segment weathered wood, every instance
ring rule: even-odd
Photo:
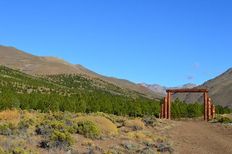
[[[168,114],[167,111],[167,106],[168,108],[167,103],[167,97],[165,97],[164,102],[164,118],[167,119],[168,118],[167,115]]]
[[[215,118],[215,107],[212,103],[210,98],[208,96],[208,90],[206,89],[201,89],[194,88],[190,89],[166,89],[167,95],[168,96],[164,97],[164,100],[161,106],[161,117],[167,119],[171,119],[171,95],[177,93],[203,93],[204,103],[204,120],[207,121],[211,119]]]
[[[166,92],[169,93],[169,92],[172,93],[189,93],[187,92],[192,93],[197,93],[201,92],[208,93],[208,90],[206,89],[201,89],[193,88],[191,89],[167,89]]]
[[[207,108],[208,106],[207,111],[207,119],[208,121],[212,119],[211,112],[211,99],[209,98],[208,97]]]
[[[167,94],[167,115],[168,113],[167,118],[167,119],[171,119],[171,94],[169,91]]]
[[[163,118],[164,118],[164,104],[162,102],[161,107],[161,112],[160,117]]]
[[[207,121],[208,120],[207,117],[207,113],[208,107],[207,106],[208,102],[207,104],[208,98],[208,93],[206,92],[204,92],[204,120]]]

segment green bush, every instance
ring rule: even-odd
[[[226,117],[221,117],[218,121],[218,122],[223,123],[232,123],[232,120],[230,118]]]
[[[4,149],[0,147],[0,154],[33,154],[31,153],[35,154],[38,154],[38,151],[35,149],[29,149],[25,147],[22,147],[22,145],[11,145],[11,146],[7,148],[4,150]]]
[[[44,138],[45,139],[41,142],[40,143],[40,147],[43,148],[58,148],[66,150],[68,150],[70,146],[74,143],[74,139],[71,137],[71,133],[73,133],[75,132],[73,127],[69,126],[67,126],[65,122],[56,120],[53,116],[53,118],[50,116],[46,116],[46,118],[41,124],[36,126],[36,132],[38,135],[42,135]],[[73,131],[70,131],[71,130]]]
[[[4,124],[0,124],[0,135],[8,135],[6,136],[12,135],[16,133],[16,128],[10,123],[2,123]]]
[[[58,148],[56,147],[63,149],[65,149],[73,144],[74,142],[73,138],[72,138],[70,133],[68,131],[64,131],[54,130],[51,135],[49,139],[49,144],[51,147],[55,147]]]
[[[232,113],[232,109],[226,106],[226,107],[221,106],[219,105],[214,106],[216,107],[216,114],[227,114]]]
[[[10,152],[13,154],[29,154],[33,152],[31,151],[25,150],[25,149],[20,147],[16,147]]]
[[[27,119],[25,118],[21,120],[20,121],[18,124],[18,129],[26,131],[28,128],[34,124],[34,121],[31,119]]]
[[[198,102],[192,103],[187,103],[182,101],[177,98],[173,103],[172,101],[171,112],[172,118],[177,118],[175,119],[182,118],[190,118],[199,117],[203,115],[203,104],[197,103]]]
[[[80,121],[78,122],[76,127],[77,133],[84,135],[85,137],[92,138],[99,138],[101,134],[101,131],[99,127],[94,123],[92,121],[84,120],[85,121]]]

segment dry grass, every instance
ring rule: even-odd
[[[0,114],[0,121],[5,121],[14,125],[17,125],[19,123],[20,119],[20,112],[17,110],[3,110],[5,111],[1,111]]]
[[[141,119],[133,119],[131,120],[127,120],[124,122],[124,126],[127,127],[131,128],[135,130],[141,130],[145,128],[145,126],[143,122],[142,123]]]
[[[232,118],[232,114],[225,114],[222,116],[230,118],[231,120]]]
[[[31,153],[42,153],[47,154],[64,153],[68,151],[57,148],[50,148],[49,151],[47,149],[39,148],[41,141],[47,140],[46,137],[40,135],[36,135],[37,126],[42,126],[42,122],[47,121],[63,121],[65,126],[67,121],[67,127],[64,127],[65,131],[71,130],[72,132],[71,136],[75,138],[76,142],[68,148],[74,150],[71,152],[88,153],[92,149],[97,153],[101,153],[109,151],[114,147],[117,147],[112,151],[116,151],[121,149],[122,153],[131,153],[130,149],[125,149],[122,147],[122,143],[127,142],[130,144],[135,145],[142,149],[149,144],[149,145],[155,143],[159,140],[166,141],[167,139],[162,135],[163,130],[171,122],[162,120],[157,120],[157,124],[153,127],[146,127],[144,122],[139,118],[122,117],[100,113],[87,114],[81,113],[74,114],[72,113],[64,113],[60,112],[56,113],[41,113],[36,111],[14,110],[6,110],[1,112],[0,113],[0,125],[5,122],[10,123],[18,124],[16,129],[13,130],[18,133],[14,133],[10,136],[4,135],[0,135],[0,154],[3,150],[10,153],[17,148],[17,151],[21,151]],[[91,139],[82,134],[76,134],[74,125],[83,121],[89,121],[95,124],[93,126],[99,128],[100,132],[99,138],[95,138]],[[46,127],[40,127],[44,130],[46,130]],[[163,128],[160,131],[156,128]],[[118,123],[121,125],[117,128]],[[18,126],[23,126],[22,129]],[[71,129],[73,127],[74,131]]]
[[[93,140],[89,139],[84,139],[81,144],[83,146],[94,146]]]
[[[153,140],[151,136],[147,134],[145,133],[147,132],[141,131],[135,131],[133,132],[129,132],[127,133],[127,137],[131,139],[134,139],[142,141],[147,141],[152,142]]]
[[[100,129],[101,130],[101,134],[104,135],[108,135],[113,136],[118,134],[118,130],[115,124],[111,122],[111,121],[104,117],[98,116],[79,116],[81,117],[77,117],[75,120],[78,122],[79,121],[86,120],[94,122]]]

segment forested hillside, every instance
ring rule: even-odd
[[[160,108],[159,100],[150,99],[143,97],[143,95],[136,92],[121,88],[101,80],[93,80],[81,75],[63,75],[65,74],[57,75],[43,76],[37,77],[26,74],[19,71],[8,68],[4,66],[0,66],[0,109],[12,108],[31,109],[41,110],[42,112],[51,111],[60,111],[83,112],[97,112],[97,111],[119,115],[141,116],[146,115],[154,115],[158,116]]]

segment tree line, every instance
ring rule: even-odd
[[[120,95],[114,95],[103,91],[81,92],[74,95],[68,96],[64,96],[53,93],[54,94],[41,94],[37,93],[23,94],[19,94],[8,88],[6,88],[1,90],[0,97],[0,110],[15,108],[28,109],[40,110],[41,112],[56,111],[85,112],[83,113],[98,112],[103,112],[118,115],[138,116],[153,115],[158,117],[160,110],[160,103],[158,100],[154,100],[141,97],[135,99],[128,97]]]
[[[182,101],[177,98],[173,103],[172,101],[172,106],[171,113],[173,118],[188,118],[199,117],[203,116],[204,112],[204,108],[202,103],[197,102],[193,103],[187,103]],[[220,105],[216,105],[216,114],[223,114],[232,113],[232,109],[231,109],[228,107],[224,107]]]
[[[0,67],[0,110],[15,108],[40,110],[41,112],[56,111],[64,111],[88,113],[93,112],[103,112],[117,115],[140,116],[152,115],[158,117],[160,112],[161,101],[147,98],[133,91],[122,89],[112,84],[99,80],[91,80],[83,76],[77,75],[60,75],[46,76],[42,78],[32,76],[4,67]],[[198,117],[203,115],[203,105],[199,103],[188,104],[177,99],[172,104],[172,118],[189,117]],[[231,108],[216,105],[216,113],[218,114],[231,113]]]

